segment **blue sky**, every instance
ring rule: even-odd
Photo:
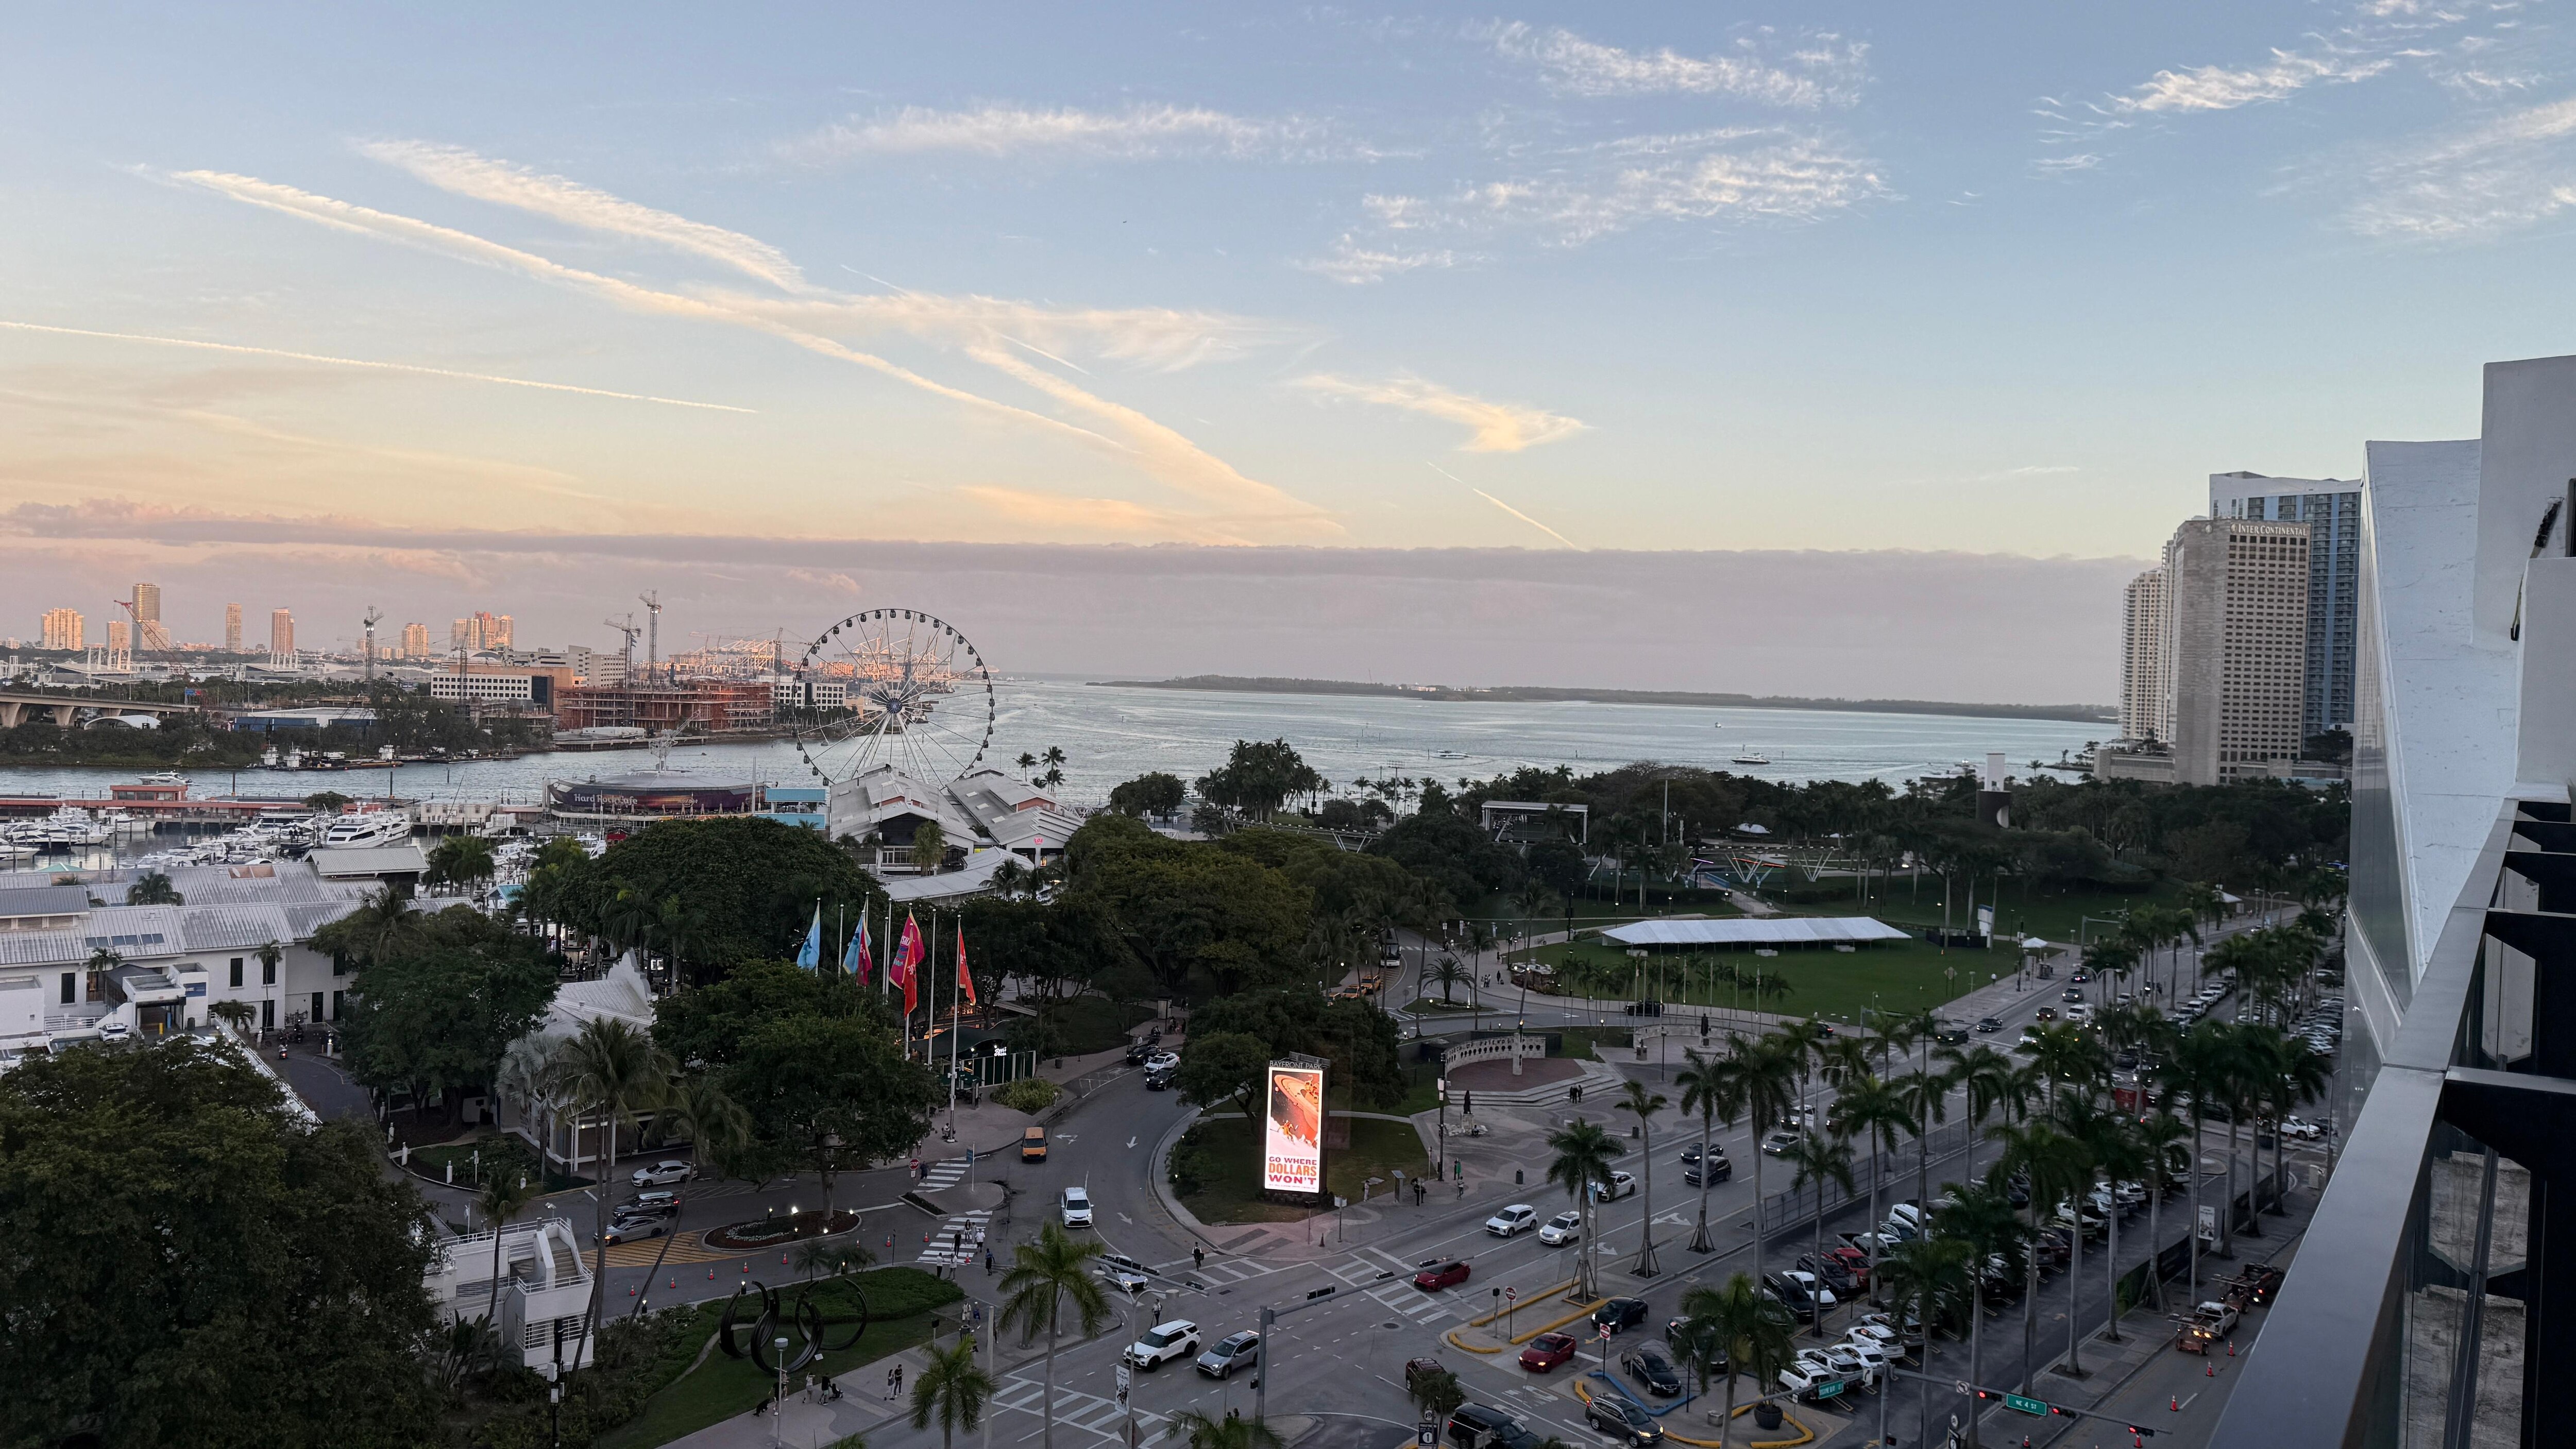
[[[954,540],[1658,549],[1914,549],[2093,558],[2148,554],[2222,469],[2351,476],[2364,438],[2474,434],[2479,362],[2576,350],[2565,264],[2576,191],[2576,64],[2547,4],[1532,6],[1508,10],[1046,6],[620,7],[60,7],[14,16],[0,96],[0,321],[64,330],[0,329],[0,504],[342,519],[360,525]]]

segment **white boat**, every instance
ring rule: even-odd
[[[1731,758],[1730,762],[1737,765],[1768,766],[1774,762],[1759,750],[1750,750]]]
[[[412,832],[412,821],[408,812],[400,809],[375,809],[342,816],[325,828],[316,846],[323,849],[357,849],[396,844],[409,840]]]

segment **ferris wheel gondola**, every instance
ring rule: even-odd
[[[797,667],[793,711],[798,752],[812,776],[828,787],[884,765],[926,784],[945,784],[972,772],[990,746],[997,714],[993,681],[979,650],[952,625],[921,610],[887,608],[862,611],[829,626],[807,647]]]

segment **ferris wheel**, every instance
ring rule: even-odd
[[[884,764],[926,784],[943,784],[962,777],[980,763],[992,737],[997,709],[991,675],[975,646],[950,624],[919,610],[887,608],[863,611],[829,626],[806,649],[797,668],[796,741],[799,754],[813,776],[829,787]]]

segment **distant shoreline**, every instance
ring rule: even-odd
[[[1093,680],[1092,686],[1240,693],[1380,697],[1453,702],[1581,702],[1768,709],[2116,723],[2117,712],[2108,706],[1979,704],[1942,701],[1780,697],[1722,693],[1518,686],[1474,687],[1394,685],[1332,680],[1198,675],[1160,680]]]

